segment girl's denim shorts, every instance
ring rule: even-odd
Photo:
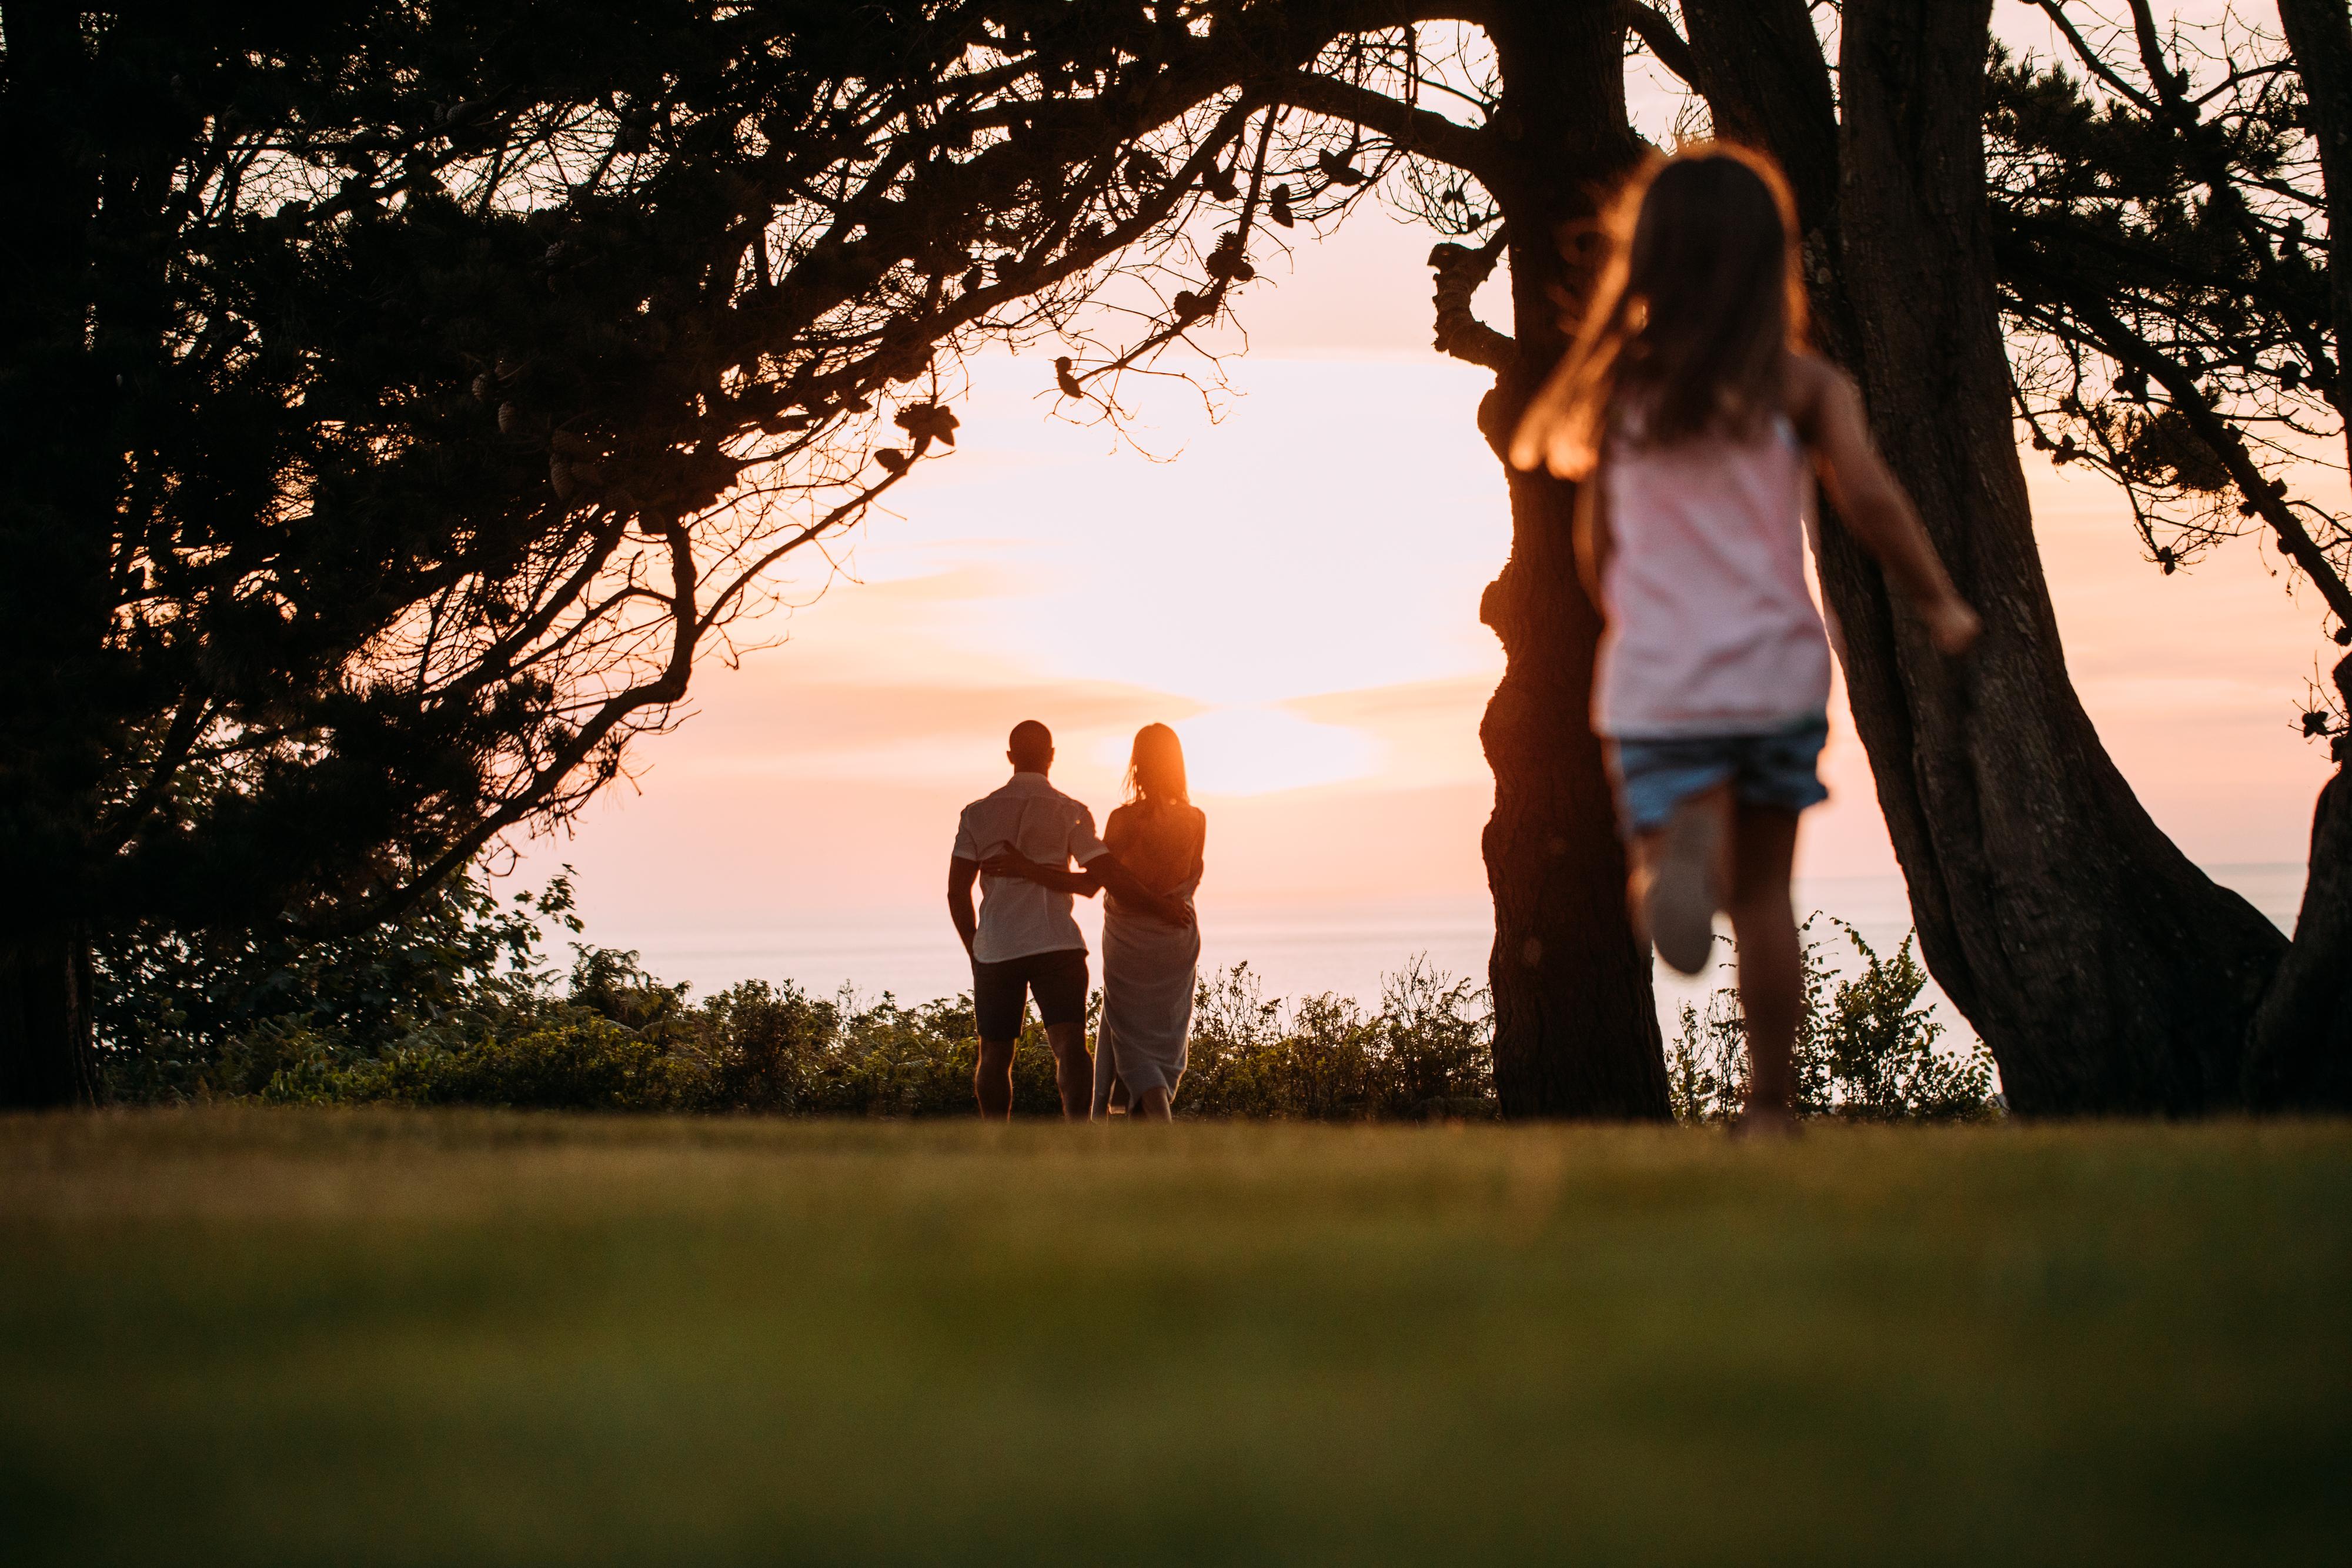
[[[1826,714],[1765,734],[1610,739],[1603,747],[1616,789],[1621,831],[1628,837],[1662,829],[1677,806],[1693,797],[1729,781],[1738,801],[1799,812],[1829,798],[1817,775],[1818,758],[1827,739]]]

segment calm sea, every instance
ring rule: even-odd
[[[827,995],[845,985],[868,1000],[888,991],[903,1001],[924,1000],[969,989],[969,972],[941,907],[846,913],[820,924],[721,928],[614,928],[601,920],[590,934],[602,943],[638,948],[649,971],[667,979],[691,981],[699,995],[747,978],[789,980]],[[1258,974],[1268,999],[1331,991],[1369,1000],[1378,997],[1382,976],[1419,955],[1440,970],[1483,978],[1493,936],[1491,905],[1483,898],[1267,907],[1223,904],[1202,895],[1203,968],[1245,962]],[[1911,928],[1907,903],[1898,877],[1810,878],[1798,883],[1798,907],[1849,921],[1883,955],[1892,952]],[[2291,930],[2305,879],[2302,864],[2209,864],[2207,873],[2242,894],[2284,929]],[[1661,967],[1656,977],[1661,1019],[1670,1030],[1684,1000],[1701,1001],[1729,972],[1685,979]],[[1843,937],[1823,920],[1815,925],[1832,966],[1844,970],[1859,962]],[[1929,996],[1957,1037],[1968,1034],[1966,1025],[1931,986]],[[1091,947],[1096,944],[1098,911],[1082,904],[1080,918]]]

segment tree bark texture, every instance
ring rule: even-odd
[[[2256,1109],[2352,1111],[2352,737],[2338,736],[2332,744],[2338,768],[2319,795],[2312,829],[2306,883],[2291,947],[2271,982],[2248,1032],[2245,1084],[2246,1102]],[[2332,678],[2345,700],[2352,703],[2352,655],[2336,664]]]
[[[1496,779],[1496,805],[1483,839],[1497,925],[1490,972],[1496,1009],[1495,1075],[1502,1110],[1516,1117],[1663,1118],[1670,1113],[1647,945],[1636,939],[1625,911],[1625,859],[1600,747],[1590,727],[1591,685],[1601,618],[1578,577],[1573,548],[1574,488],[1543,475],[1511,474],[1512,556],[1482,601],[1481,617],[1502,640],[1507,664],[1480,731]],[[1503,68],[1502,163],[1490,182],[1507,223],[1517,358],[1480,409],[1481,431],[1500,449],[1529,396],[1565,349],[1561,295],[1580,296],[1596,253],[1592,225],[1599,205],[1639,155],[1622,104],[1622,14],[1611,4],[1521,0],[1496,7],[1488,24]]]
[[[79,13],[69,6],[8,8],[8,78],[0,95],[0,207],[30,242],[0,246],[0,556],[13,582],[0,621],[0,880],[13,904],[0,925],[0,1108],[43,1107],[93,1101],[87,888],[106,864],[90,852],[85,832],[100,789],[104,752],[89,731],[89,710],[121,675],[105,651],[112,613],[104,519],[115,504],[116,378],[85,351],[79,279],[94,272],[93,245],[121,240],[103,222],[129,229],[137,220],[107,214],[93,161],[73,137],[68,104],[85,90],[89,72]]]
[[[2305,886],[2293,942],[2248,1032],[2246,1097],[2255,1108],[2352,1110],[2352,737],[2337,736],[2331,744],[2338,767],[2315,805]],[[2317,144],[2331,238],[2352,234],[2352,17],[2340,0],[2280,0],[2281,19],[2307,99],[2311,131]],[[2336,353],[2336,407],[2352,412],[2352,262],[2338,248],[2330,255],[2332,328]],[[2352,656],[2336,664],[2332,676],[2341,699],[2352,706]],[[2347,420],[2347,450],[2352,450],[2352,420]]]
[[[98,1096],[92,1041],[90,948],[85,936],[73,930],[0,935],[0,1108],[34,1109],[94,1104]]]
[[[2275,928],[2240,896],[2210,883],[2154,824],[2105,751],[2068,679],[2015,446],[1994,282],[1980,126],[1990,1],[1856,0],[1843,14],[1840,267],[1874,428],[1959,585],[1987,622],[1979,650],[1963,664],[1940,659],[1908,611],[1892,604],[1882,574],[1843,530],[1826,529],[1822,568],[1826,597],[1843,626],[1848,688],[1931,970],[1993,1050],[2012,1106],[2026,1113],[2199,1113],[2238,1101],[2244,1030],[2284,945]]]

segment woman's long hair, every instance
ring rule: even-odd
[[[1126,791],[1128,803],[1189,805],[1189,799],[1185,764],[1181,740],[1174,730],[1165,724],[1154,723],[1141,727],[1135,737],[1126,777]]]
[[[1649,164],[1630,181],[1606,218],[1612,246],[1572,347],[1523,419],[1512,443],[1511,461],[1522,469],[1544,465],[1561,477],[1581,479],[1592,470],[1613,409],[1631,411],[1637,418],[1634,440],[1664,445],[1713,432],[1751,440],[1780,404],[1787,354],[1802,348],[1805,311],[1793,202],[1779,167],[1763,153],[1732,144],[1707,144]]]

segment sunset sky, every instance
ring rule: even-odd
[[[1503,661],[1475,610],[1509,546],[1503,478],[1471,423],[1488,376],[1429,350],[1429,234],[1368,207],[1327,242],[1258,261],[1265,280],[1240,296],[1248,351],[1225,360],[1216,422],[1183,383],[1129,384],[1140,451],[1056,417],[1050,353],[973,361],[956,453],[920,468],[856,534],[830,587],[812,555],[797,588],[803,605],[757,629],[783,643],[698,673],[687,722],[636,753],[636,779],[591,808],[570,842],[529,844],[520,874],[533,881],[571,862],[594,939],[645,950],[656,971],[706,985],[753,974],[906,988],[961,988],[940,895],[958,807],[1002,781],[1005,730],[1035,716],[1058,736],[1057,783],[1107,814],[1133,729],[1163,719],[1182,734],[1212,831],[1202,915],[1213,961],[1348,913],[1358,947],[1393,937],[1392,963],[1426,946],[1455,956],[1484,952],[1480,832],[1492,796],[1475,727]],[[2076,685],[2117,761],[2159,823],[2204,863],[2297,862],[2326,758],[2293,731],[2297,701],[2323,651],[2317,604],[2252,539],[2169,579],[2142,559],[2119,496],[2028,456],[2038,529]],[[1833,801],[1807,818],[1799,869],[1826,908],[1895,869],[1840,693],[1824,766]],[[2004,4],[2007,32],[2030,41],[2034,30]],[[1504,319],[1490,284],[1482,315]]]

